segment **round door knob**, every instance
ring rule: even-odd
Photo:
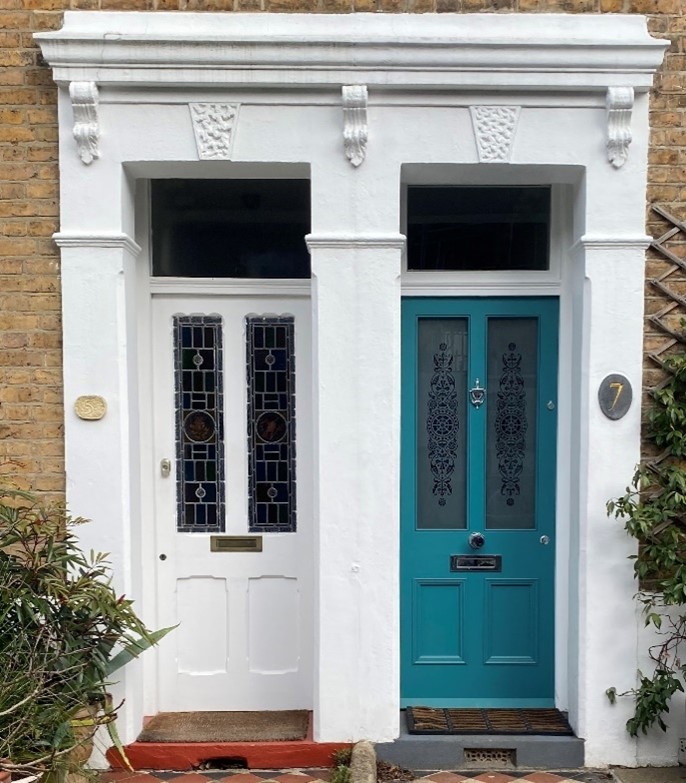
[[[475,549],[479,549],[483,547],[485,543],[485,539],[482,533],[478,532],[475,532],[470,534],[468,541],[471,548]]]
[[[163,553],[162,552],[159,556],[159,558],[161,561],[165,561],[167,559],[167,555]]]

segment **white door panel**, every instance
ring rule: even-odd
[[[311,708],[312,693],[312,582],[311,457],[310,306],[308,299],[292,298],[170,296],[153,299],[154,331],[156,534],[158,554],[167,558],[157,560],[159,625],[180,625],[160,646],[160,711],[245,710]],[[211,532],[177,532],[177,470],[173,317],[177,315],[220,315],[223,339],[223,406],[225,509],[224,535],[262,535],[263,552],[210,552]],[[295,338],[295,397],[297,453],[296,500],[297,532],[249,532],[248,469],[248,394],[246,360],[246,315],[293,315]],[[171,460],[172,472],[164,478],[159,467],[162,459]]]

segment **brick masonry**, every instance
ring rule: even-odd
[[[684,48],[686,25],[686,0],[0,0],[0,474],[10,475],[22,485],[58,497],[64,490],[59,258],[50,236],[59,226],[56,95],[50,72],[32,39],[32,32],[60,28],[63,9],[199,11],[402,12],[496,12],[647,13],[652,33],[672,40],[662,71],[657,75],[651,99],[651,145],[647,203],[658,202],[683,221],[686,217],[686,52]],[[648,212],[648,231],[656,235],[667,228],[664,222]],[[648,313],[660,308],[662,301],[648,286],[646,290]],[[645,383],[652,386],[660,377],[653,363],[646,363]],[[646,347],[653,348],[663,337],[649,327],[646,331]],[[647,275],[653,275],[662,262],[649,253]],[[686,295],[686,276],[674,282],[679,292]],[[686,255],[686,237],[671,246]]]

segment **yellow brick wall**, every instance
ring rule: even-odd
[[[39,11],[41,3],[19,0],[0,0],[0,473],[21,477],[21,484],[52,493],[61,493],[64,487],[59,274],[58,256],[50,236],[58,226],[58,182],[55,92],[48,69],[39,63],[39,54],[30,36],[33,31],[59,25],[59,15]]]
[[[400,12],[621,12],[649,14],[651,32],[673,41],[653,94],[651,108],[652,141],[648,201],[658,201],[681,219],[686,219],[686,54],[683,43],[686,26],[686,0],[0,0],[0,473],[21,476],[21,483],[42,492],[60,494],[64,488],[59,269],[58,255],[50,237],[58,225],[58,194],[56,90],[31,36],[34,31],[60,28],[62,9],[86,9],[203,11]],[[645,335],[651,350],[664,339],[651,327]],[[648,308],[652,312],[664,302],[649,289]],[[664,231],[665,222],[649,218],[649,230]],[[647,273],[654,274],[662,262],[650,260]],[[649,364],[646,377],[651,384],[657,377]],[[686,294],[686,282],[680,280],[681,292]]]

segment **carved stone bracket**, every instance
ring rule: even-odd
[[[232,149],[239,109],[239,104],[217,103],[191,103],[189,106],[199,159],[217,159],[230,160],[232,156]]]
[[[607,120],[607,152],[609,162],[616,168],[623,166],[628,157],[628,148],[632,140],[631,127],[631,119],[634,102],[634,89],[630,87],[609,87],[606,96]]]
[[[84,164],[89,165],[95,159],[100,157],[99,144],[100,129],[98,119],[98,111],[99,95],[96,83],[89,81],[74,81],[69,84],[69,92],[72,105],[74,122],[73,135],[76,141],[79,156]]]
[[[354,167],[358,167],[365,159],[368,139],[367,109],[368,95],[367,85],[342,86],[342,99],[344,119],[344,127],[343,131],[345,155],[349,161]]]
[[[521,107],[515,106],[490,106],[471,106],[470,111],[476,140],[479,162],[509,162],[510,160],[515,133]]]

